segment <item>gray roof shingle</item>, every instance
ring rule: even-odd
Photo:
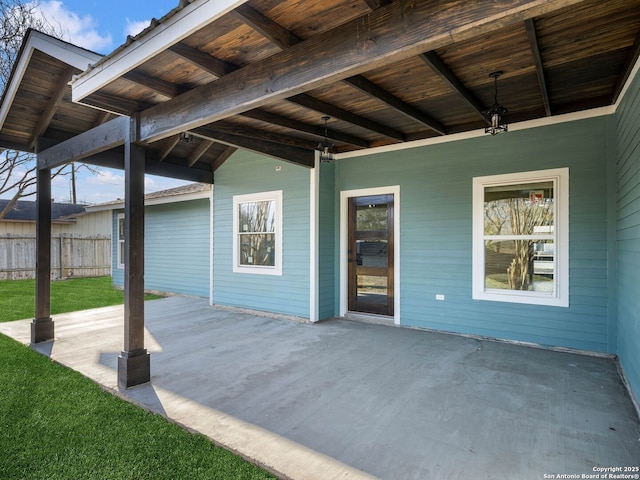
[[[2,220],[27,221],[35,221],[36,217],[36,201],[18,201]],[[52,203],[51,208],[52,211],[51,220],[59,220],[72,215],[80,214],[85,212],[85,206],[80,204],[60,203]],[[10,200],[6,199],[0,199],[0,212],[4,209]]]

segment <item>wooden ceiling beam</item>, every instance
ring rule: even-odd
[[[93,125],[95,127],[100,125],[104,123],[109,120],[112,115],[110,112],[102,111],[97,111],[97,116],[95,121]]]
[[[527,19],[525,22],[526,31],[536,68],[536,72],[540,90],[540,92],[543,102],[546,116],[549,117],[552,115],[550,102],[542,59],[539,47],[535,25],[533,19]]]
[[[461,96],[470,108],[479,115],[484,118],[483,112],[485,108],[481,102],[477,98],[459,79],[449,68],[443,60],[433,51],[417,55],[425,64],[429,66],[438,77],[442,80],[456,93]]]
[[[477,0],[471,9],[465,0],[434,0],[429,2],[394,2],[333,29],[320,33],[281,52],[250,64],[215,81],[195,88],[177,97],[142,111],[140,117],[141,142],[151,142],[250,110],[363,73],[374,68],[379,68],[458,42],[483,35],[549,12],[579,3],[585,0]]]
[[[632,46],[629,54],[626,59],[622,74],[620,75],[612,97],[611,104],[615,104],[618,100],[618,99],[640,56],[640,31],[639,31]]]
[[[130,127],[130,119],[127,117],[117,117],[117,118],[62,142],[38,153],[38,169],[53,168],[70,162],[82,160],[86,158],[124,144],[125,139]]]
[[[315,152],[312,150],[275,143],[259,139],[237,135],[219,131],[208,127],[202,127],[192,130],[193,133],[201,137],[210,139],[229,146],[248,150],[307,167],[313,167],[315,163]]]
[[[394,129],[357,115],[323,101],[317,99],[306,94],[300,94],[286,99],[291,102],[319,112],[352,124],[380,134],[399,141],[405,141],[405,137],[403,133]]]
[[[145,173],[182,180],[204,183],[213,184],[213,171],[209,168],[205,169],[194,167],[189,167],[184,164],[184,158],[169,156],[162,162],[155,161],[152,150],[146,150]]]
[[[259,109],[248,112],[244,112],[244,115],[277,125],[284,126],[296,130],[314,134],[324,137],[324,129],[289,119],[285,117],[269,113]],[[338,141],[365,148],[370,145],[367,141],[359,138],[338,132],[333,132],[328,138]],[[226,73],[218,71],[216,75],[219,78],[225,74],[240,68],[228,62],[225,62]],[[275,29],[279,28],[291,34],[288,38],[297,38],[292,33],[270,20],[269,21],[275,26],[271,27]],[[287,48],[291,45],[279,44],[280,48]],[[187,49],[195,50],[180,44],[181,49]],[[199,66],[195,60],[184,58]],[[200,54],[208,56],[206,53],[196,50]],[[246,4],[242,7],[250,8]],[[284,36],[281,32],[280,37]],[[170,48],[171,51],[175,46]]]
[[[364,0],[367,5],[372,11],[376,10],[381,7],[390,3],[391,0]]]
[[[192,168],[198,161],[209,149],[213,144],[213,140],[207,139],[202,139],[196,147],[190,154],[187,160],[187,165]]]
[[[444,125],[418,109],[400,99],[368,79],[361,75],[345,79],[345,82],[356,88],[366,94],[384,103],[413,120],[418,122],[426,126],[441,135],[445,135],[447,131]]]
[[[208,126],[218,131],[256,139],[274,143],[278,143],[284,145],[288,145],[300,148],[313,150],[317,147],[317,142],[312,141],[305,139],[290,136],[253,128],[248,126],[226,121],[220,121]]]
[[[147,149],[145,151],[145,173],[155,175],[188,181],[213,184],[213,171],[196,168],[190,168],[184,165],[184,159],[177,157],[168,157],[167,161],[160,163],[157,159],[155,151]],[[98,153],[84,159],[83,162],[92,165],[124,170],[124,146],[119,146],[107,151]]]
[[[272,113],[262,109],[255,109],[241,114],[243,116],[298,131],[311,134],[321,138],[325,137],[325,130],[323,126],[317,126],[298,121],[285,116]],[[367,140],[337,131],[331,129],[327,129],[327,136],[332,140],[367,149],[370,145]]]
[[[153,77],[134,71],[130,71],[123,75],[123,78],[127,80],[154,91],[155,92],[168,98],[173,98],[183,93],[187,90],[178,85]]]
[[[217,58],[202,51],[182,43],[178,43],[169,47],[169,51],[216,77],[219,78],[232,72],[238,69],[235,65]]]
[[[180,139],[180,135],[178,134],[165,140],[164,144],[162,146],[158,151],[157,161],[161,162],[167,158],[171,152],[177,145]]]
[[[37,139],[41,137],[45,132],[52,120],[58,107],[62,101],[69,82],[76,69],[69,65],[62,74],[53,94],[45,110],[39,120],[34,130],[28,145],[30,150],[34,149]]]
[[[344,80],[347,83],[368,95],[384,103],[400,112],[432,129],[442,135],[446,134],[446,129],[442,124],[410,105],[401,100],[361,75],[358,75]],[[245,4],[237,8],[234,12],[239,19],[257,31],[283,50],[303,41],[293,33],[249,6]],[[380,7],[379,3],[376,8]]]
[[[218,156],[212,163],[212,169],[214,172],[229,158],[237,151],[237,148],[229,146],[218,155]]]
[[[119,115],[129,116],[130,112],[135,112],[147,109],[151,107],[148,103],[144,103],[129,99],[101,92],[92,94],[90,98],[83,99],[81,104],[97,108],[101,110]]]
[[[246,24],[283,50],[292,46],[302,41],[302,40],[290,31],[267,17],[260,12],[254,9],[247,4],[243,4],[235,9],[233,13],[239,20]]]

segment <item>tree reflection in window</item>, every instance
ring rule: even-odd
[[[554,264],[554,194],[553,181],[527,184],[485,187],[484,204],[485,272],[485,287],[496,289],[546,291],[553,290]]]
[[[238,221],[239,257],[239,264],[245,266],[275,266],[275,242],[276,208],[274,199],[265,201],[245,202],[238,204]]]

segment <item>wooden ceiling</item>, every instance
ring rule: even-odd
[[[640,52],[640,0],[495,1],[325,0],[251,0],[160,51],[150,58],[73,103],[68,80],[79,71],[36,51],[32,59],[32,75],[25,78],[0,134],[0,144],[32,151],[38,136],[62,141],[121,115],[141,114],[143,142],[148,148],[147,163],[163,164],[172,177],[178,171],[213,172],[239,147],[310,166],[314,150],[324,135],[323,116],[329,115],[328,135],[340,153],[484,128],[482,112],[493,104],[494,88],[490,72],[504,71],[498,82],[500,103],[509,109],[509,122],[528,120],[614,104]],[[178,7],[96,65],[95,70],[163,26],[192,3],[184,0]],[[518,12],[518,3],[527,6]]]

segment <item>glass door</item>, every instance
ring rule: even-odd
[[[393,316],[394,295],[393,288],[394,283],[393,232],[393,195],[378,195],[374,196],[354,197],[349,199],[348,287],[349,291],[349,310],[355,312],[370,313]]]

